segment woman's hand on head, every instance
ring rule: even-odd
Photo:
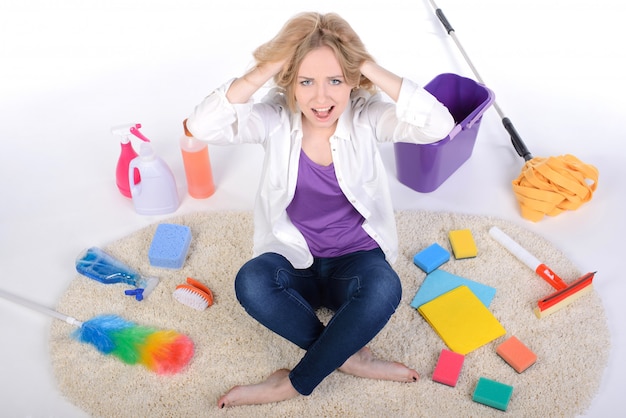
[[[281,61],[265,62],[259,63],[247,73],[242,77],[246,80],[251,83],[253,83],[259,88],[276,75],[283,69],[286,63],[286,60],[279,60]]]
[[[273,77],[280,72],[287,61],[277,61],[275,62],[268,62],[258,64],[249,71],[243,76],[235,80],[228,89],[226,96],[231,103],[246,103],[252,96],[259,89]]]
[[[366,60],[361,64],[360,69],[362,74],[383,91],[395,101],[398,100],[399,93],[402,82],[402,78],[384,68],[372,61]]]

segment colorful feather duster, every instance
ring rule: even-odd
[[[182,370],[192,358],[194,353],[194,345],[190,338],[173,330],[160,330],[130,322],[116,315],[101,315],[84,322],[78,320],[74,318],[4,291],[0,289],[0,297],[4,298],[46,314],[78,327],[71,335],[79,341],[93,345],[103,354],[116,356],[125,363],[133,365],[140,364],[159,374],[175,374]]]
[[[138,325],[115,315],[101,315],[84,322],[79,328],[73,332],[72,336],[82,342],[92,344],[102,353],[116,356],[125,363],[133,365],[140,364],[159,374],[176,374],[189,362],[194,352],[194,344],[188,337],[173,330],[160,330],[150,327]]]

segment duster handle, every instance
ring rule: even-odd
[[[82,326],[82,322],[74,318],[54,310],[46,307],[34,302],[13,294],[0,289],[0,297],[29,308],[63,321],[67,323],[78,327]]]

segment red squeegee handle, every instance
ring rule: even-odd
[[[555,289],[558,290],[562,290],[568,287],[568,285],[553,271],[548,267],[542,263],[537,266],[535,272],[541,277]]]

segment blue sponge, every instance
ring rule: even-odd
[[[446,262],[450,260],[450,253],[445,249],[436,243],[434,243],[416,254],[413,259],[414,263],[426,273],[430,273]]]
[[[156,230],[148,253],[149,261],[152,266],[174,269],[180,269],[184,264],[191,241],[191,232],[189,227],[175,224],[159,224]]]

